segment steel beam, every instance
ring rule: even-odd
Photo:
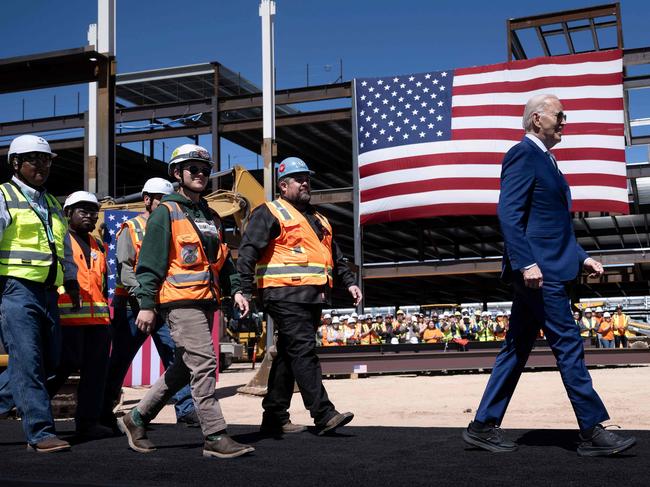
[[[390,352],[390,346],[382,346],[380,352],[359,352],[319,353],[319,358],[324,375],[345,375],[362,372],[370,374],[420,372],[448,370],[492,369],[499,349],[472,350],[464,352],[456,351],[456,344],[449,346],[448,351],[430,350],[418,350],[416,345],[409,351]],[[585,360],[588,366],[644,364],[650,364],[650,352],[646,349],[607,349],[585,348]],[[551,349],[546,347],[540,347],[531,351],[526,368],[555,368],[557,363]],[[342,349],[346,347],[336,347]],[[364,347],[354,347],[360,349]]]
[[[66,130],[86,127],[83,113],[78,114],[67,115],[37,119],[0,123],[0,137],[19,135],[27,133],[38,133],[47,131]]]
[[[351,119],[351,108],[341,109],[318,111],[279,116],[276,119],[276,127],[286,127],[286,126],[321,123]],[[250,130],[261,130],[264,122],[260,119],[253,119],[255,120],[224,122],[220,123],[220,129],[221,133],[226,133]]]
[[[336,84],[305,87],[275,91],[275,101],[276,105],[280,105],[302,103],[351,97],[351,82],[345,82]],[[230,97],[219,101],[219,111],[227,111],[262,107],[262,93],[245,95]]]

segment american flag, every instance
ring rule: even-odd
[[[573,211],[598,211],[624,213],[629,212],[625,160],[622,54],[621,49],[591,53],[541,58],[477,67],[398,76],[355,79],[361,224],[449,215],[496,214],[501,163],[504,154],[524,137],[521,121],[526,101],[535,94],[553,93],[562,101],[567,118],[562,140],[552,151],[572,190]]]
[[[164,373],[164,367],[152,340],[149,336],[143,345],[137,353],[126,375],[123,385],[127,387],[151,385]],[[107,250],[108,278],[108,286],[109,302],[112,302],[115,291],[117,268],[116,241],[118,232],[124,222],[136,216],[139,212],[116,210],[107,210],[104,214],[105,231],[103,233]]]

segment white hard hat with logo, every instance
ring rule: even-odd
[[[142,191],[142,197],[145,193],[150,194],[159,194],[168,195],[174,193],[174,188],[172,183],[162,178],[158,177],[154,177],[147,180],[144,185]]]
[[[67,209],[78,203],[90,203],[97,206],[98,209],[100,205],[95,195],[92,193],[85,191],[77,191],[68,196],[64,203],[63,210]]]
[[[210,154],[204,147],[193,144],[183,144],[175,149],[172,153],[168,167],[168,172],[169,176],[173,176],[173,170],[175,165],[184,162],[194,160],[207,163],[212,167],[214,163],[211,158]]]
[[[49,144],[43,137],[32,135],[22,135],[13,139],[10,145],[8,153],[8,162],[11,162],[11,156],[15,154],[22,154],[34,152],[46,153],[51,155],[53,157],[57,157],[56,153],[52,152]]]

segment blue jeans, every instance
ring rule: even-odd
[[[113,299],[114,313],[112,324],[112,346],[104,395],[104,404],[102,410],[102,419],[111,418],[114,403],[118,400],[123,382],[130,365],[147,336],[139,331],[135,323],[135,319],[139,310],[136,303],[128,305],[124,297],[118,296]],[[171,337],[167,324],[159,320],[153,333],[152,338],[165,369],[169,368],[174,358],[175,345]],[[172,399],[175,403],[175,409],[177,418],[184,416],[195,410],[189,383],[174,395]]]
[[[609,340],[601,338],[599,338],[600,348],[614,348],[614,340]]]
[[[46,382],[56,369],[60,355],[61,339],[59,324],[59,315],[57,303],[58,295],[54,288],[46,288],[43,284],[7,277],[0,277],[0,327],[3,343],[10,357],[8,369],[0,375],[0,413],[7,412],[15,404],[22,417],[22,424],[28,443],[34,445],[48,438],[55,436],[55,427]]]

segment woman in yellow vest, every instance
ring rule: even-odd
[[[15,138],[10,145],[8,153],[8,164],[13,175],[10,181],[0,185],[0,320],[3,344],[10,357],[8,369],[0,375],[0,414],[9,412],[14,404],[21,413],[23,429],[29,446],[39,452],[52,452],[70,449],[69,443],[57,437],[45,380],[56,370],[60,353],[60,335],[56,288],[63,283],[63,244],[67,225],[59,204],[44,188],[55,154],[43,138],[32,135],[24,135]]]
[[[245,317],[249,309],[248,302],[241,293],[239,277],[223,239],[220,219],[201,196],[208,183],[213,163],[208,152],[202,147],[191,144],[184,144],[173,151],[168,168],[169,174],[179,182],[179,193],[165,196],[149,218],[136,269],[136,278],[139,286],[135,291],[140,309],[135,323],[142,332],[149,333],[154,329],[158,312],[167,323],[176,346],[174,361],[133,410],[118,420],[118,428],[127,435],[130,448],[144,454],[156,449],[147,436],[146,425],[155,418],[167,401],[189,381],[204,438],[203,455],[208,457],[233,458],[254,451],[254,447],[238,443],[227,434],[225,421],[218,400],[214,395],[216,384],[217,361],[211,336],[214,314],[223,294],[232,293],[235,302]]]
[[[615,348],[628,348],[628,334],[629,316],[623,313],[622,305],[616,305],[616,310],[612,318],[614,324],[614,328]]]
[[[98,241],[90,234],[94,229],[98,218],[99,204],[94,194],[82,190],[71,194],[65,201],[64,210],[69,223],[69,230],[65,237],[64,258],[64,288],[60,289],[58,304],[62,329],[62,345],[61,362],[54,377],[47,382],[51,397],[57,392],[71,374],[79,370],[80,378],[77,390],[78,401],[75,416],[76,431],[79,436],[96,439],[113,436],[113,430],[99,424],[109,356],[110,340],[109,328],[110,318],[106,292],[107,267],[103,243]]]

